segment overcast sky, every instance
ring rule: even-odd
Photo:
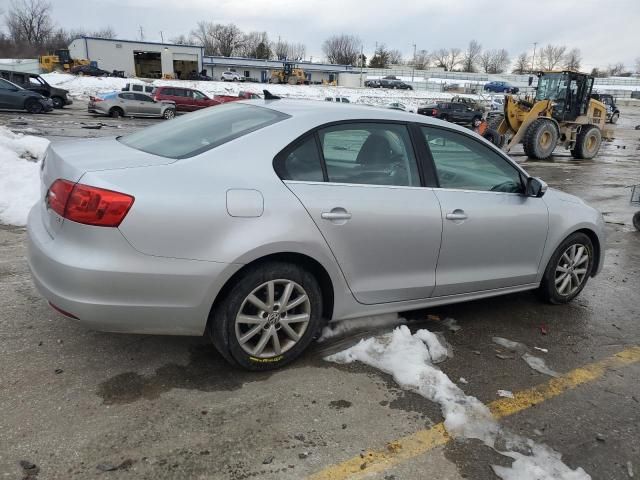
[[[321,44],[326,37],[340,33],[355,34],[363,41],[365,54],[373,52],[376,42],[382,42],[403,52],[407,58],[411,58],[414,42],[419,49],[434,50],[443,47],[465,47],[469,40],[476,39],[486,48],[507,48],[513,60],[522,51],[532,52],[534,41],[538,46],[551,43],[581,48],[584,71],[622,61],[631,69],[640,53],[640,0],[319,0],[50,0],[53,6],[53,16],[58,25],[70,29],[79,27],[93,30],[110,24],[121,39],[139,39],[141,25],[146,40],[160,41],[161,30],[166,40],[181,34],[188,34],[198,21],[205,20],[220,23],[234,23],[243,30],[266,30],[272,39],[282,38],[291,41],[305,43],[308,57],[322,58]],[[10,0],[0,0],[0,9],[6,11]]]

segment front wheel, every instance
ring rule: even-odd
[[[64,102],[62,98],[57,96],[53,96],[55,97],[51,97],[53,103],[53,107],[56,109],[62,109],[64,105]]]
[[[594,248],[591,240],[585,233],[577,232],[565,239],[552,256],[548,264],[538,291],[543,300],[553,304],[562,304],[570,302],[580,293],[586,284],[594,266]]]
[[[32,114],[39,114],[43,112],[44,108],[42,104],[38,100],[34,99],[29,99],[25,104],[25,110]]]
[[[163,118],[169,120],[174,118],[175,116],[175,109],[171,108],[169,108],[165,110],[163,114]]]
[[[602,135],[600,129],[594,125],[584,125],[582,128],[576,139],[576,143],[574,147],[571,151],[573,157],[577,159],[593,159],[597,154],[602,142]]]
[[[640,231],[640,211],[635,213],[632,220],[634,225],[636,229]]]
[[[294,264],[279,262],[270,262],[249,269],[236,281],[231,289],[213,311],[209,321],[208,332],[216,348],[227,360],[249,370],[263,371],[281,367],[296,359],[317,335],[321,326],[322,293],[318,283],[314,276],[304,269]]]

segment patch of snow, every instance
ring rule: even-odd
[[[331,338],[355,331],[396,326],[407,322],[407,320],[401,317],[396,313],[386,314],[362,317],[334,322],[323,328],[321,335],[318,339],[318,342],[321,343]]]
[[[5,127],[0,127],[0,223],[22,226],[26,224],[28,213],[31,208],[38,200],[40,193],[40,163],[50,142],[43,138],[14,133]]]
[[[526,350],[526,346],[519,342],[512,341],[502,337],[492,337],[492,342],[514,352],[518,352],[520,350]]]
[[[514,396],[512,392],[508,390],[501,390],[501,389],[497,391],[497,395],[501,397],[510,398],[514,398]]]
[[[544,353],[548,353],[548,349],[544,348],[542,348],[534,346],[534,349],[540,351]]]
[[[460,331],[462,327],[459,326],[457,322],[454,318],[445,318],[442,323],[451,331],[454,332]]]
[[[459,383],[466,384],[468,384],[468,382],[464,377],[460,377],[459,379]]]
[[[440,405],[444,418],[444,426],[452,437],[479,439],[495,450],[496,440],[504,438],[507,450],[498,452],[515,459],[511,467],[493,466],[494,472],[504,480],[590,480],[590,476],[580,468],[572,470],[562,462],[561,455],[548,447],[523,438],[502,429],[492,416],[488,408],[476,398],[465,394],[446,374],[432,364],[432,358],[438,358],[438,352],[446,347],[434,347],[433,338],[422,329],[412,335],[407,325],[401,325],[389,333],[362,340],[357,344],[341,352],[328,356],[325,360],[338,363],[350,363],[359,361],[391,375],[401,387],[415,392]]]
[[[522,354],[522,359],[533,369],[543,374],[554,377],[558,377],[559,375],[558,373],[547,367],[546,363],[542,358],[534,356],[528,353]]]

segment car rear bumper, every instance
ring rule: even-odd
[[[216,294],[227,279],[242,266],[217,263],[149,256],[136,251],[116,228],[89,227],[65,220],[63,227],[53,239],[42,223],[42,208],[37,204],[30,212],[28,222],[28,261],[36,287],[46,299],[58,309],[73,315],[81,323],[92,329],[111,332],[186,335],[203,335],[211,306]]]

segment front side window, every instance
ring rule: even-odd
[[[397,186],[420,186],[420,180],[416,161],[408,131],[406,125],[377,123],[351,123],[324,128],[319,131],[319,136],[326,167],[329,182]]]
[[[121,93],[123,94],[119,94],[119,96],[121,99],[130,100],[134,100],[134,94],[132,93]]]
[[[153,99],[147,95],[138,93],[136,94],[134,94],[136,100],[146,102],[153,102]]]
[[[324,181],[324,177],[321,164],[321,160],[314,135],[310,135],[277,157],[274,166],[277,174],[283,180],[309,181],[320,182]]]
[[[128,146],[143,151],[168,158],[178,159],[192,157],[230,141],[288,118],[286,114],[267,108],[231,102],[209,109],[205,109],[179,117],[169,122],[161,123],[125,136],[119,137],[119,141]]]
[[[208,97],[202,93],[198,91],[193,91],[193,97],[198,100],[206,99]]]
[[[476,140],[466,135],[448,130],[426,127],[421,127],[424,138],[431,152],[439,182],[441,188],[466,190],[491,191],[509,193],[523,193],[523,186],[520,172],[512,165],[498,154]]]

